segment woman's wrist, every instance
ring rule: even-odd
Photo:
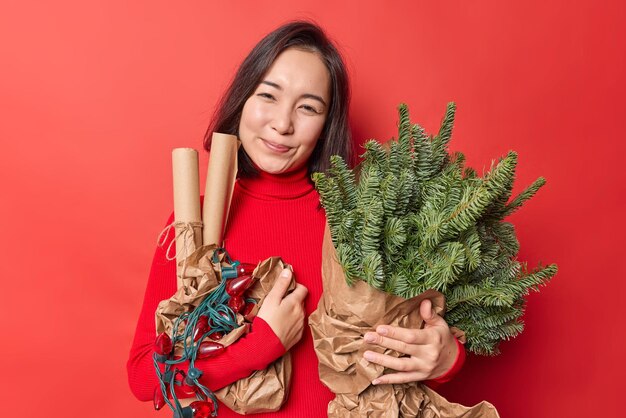
[[[461,369],[465,361],[466,356],[465,349],[464,345],[454,336],[453,337],[457,347],[457,352],[454,361],[448,370],[441,375],[435,378],[429,380],[429,382],[433,382],[437,384],[442,384],[452,380]]]

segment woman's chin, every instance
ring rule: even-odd
[[[271,174],[280,174],[288,172],[292,169],[291,165],[286,162],[276,161],[260,161],[255,163],[256,168],[266,173]]]
[[[259,170],[269,174],[282,174],[292,172],[300,169],[308,163],[308,159],[305,159],[292,156],[284,156],[281,158],[274,156],[265,156],[265,155],[260,158],[253,158],[251,159],[255,167]]]

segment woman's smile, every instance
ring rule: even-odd
[[[270,150],[275,152],[281,154],[289,152],[292,148],[284,145],[269,141],[262,138],[261,139],[261,140]]]

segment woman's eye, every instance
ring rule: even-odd
[[[258,93],[257,96],[267,99],[271,100],[275,100],[275,98],[272,94],[268,93],[267,93],[261,92],[263,93]]]
[[[315,107],[308,105],[302,105],[301,108],[302,108],[306,111],[312,113],[318,114],[320,113]]]

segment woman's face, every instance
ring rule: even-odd
[[[278,56],[252,95],[246,100],[242,113],[239,128],[239,137],[246,152],[256,166],[263,171],[275,174],[288,172],[301,167],[306,164],[315,147],[326,120],[330,103],[330,78],[328,70],[317,54],[289,47]]]

